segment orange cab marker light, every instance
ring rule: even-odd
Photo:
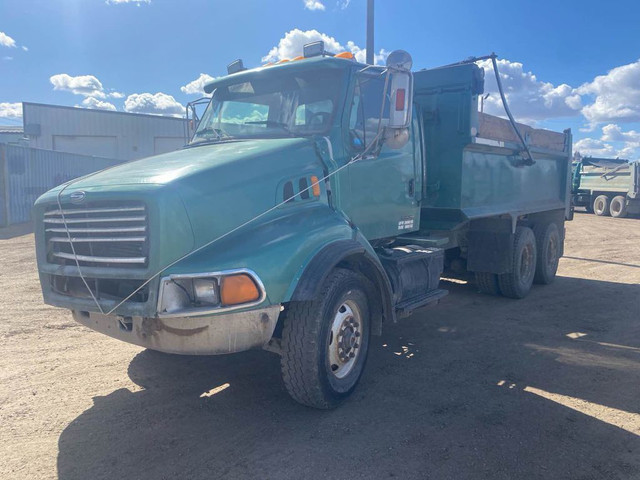
[[[318,177],[316,176],[311,176],[310,181],[311,179],[312,186],[312,190],[313,196],[318,197],[319,197],[321,192],[320,190],[320,186],[318,182]]]
[[[256,301],[260,298],[260,292],[251,277],[245,274],[238,274],[223,277],[221,283],[221,299],[224,306],[234,305]]]
[[[354,55],[350,52],[344,51],[346,52],[342,52],[335,55],[335,58],[339,58],[352,59],[350,60],[354,59]]]
[[[296,61],[301,60],[305,58],[304,56],[298,56],[294,58],[290,61]]]
[[[282,59],[277,62],[276,63],[276,64],[280,64],[285,63],[290,61],[291,60],[284,58],[286,59]]]

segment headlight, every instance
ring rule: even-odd
[[[193,280],[193,286],[195,301],[198,303],[210,305],[220,305],[217,281],[215,279],[201,278],[197,278]]]
[[[249,306],[259,303],[264,299],[266,295],[262,284],[253,272],[246,270],[234,270],[234,271],[206,274],[182,275],[172,275],[161,280],[158,304],[158,312],[160,316],[166,315],[177,316],[201,315],[206,313]]]

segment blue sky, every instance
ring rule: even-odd
[[[206,79],[224,74],[227,63],[241,57],[247,66],[257,66],[266,58],[278,58],[298,53],[302,43],[321,37],[336,48],[343,47],[364,56],[366,0],[145,0],[3,0],[0,4],[0,124],[20,124],[18,102],[27,101],[162,114],[180,115],[180,105],[199,97],[199,88]],[[575,149],[587,154],[640,159],[640,2],[631,0],[605,2],[592,0],[531,1],[473,0],[376,0],[376,53],[382,61],[385,53],[401,47],[413,55],[415,68],[432,67],[495,51],[502,57],[500,68],[513,112],[519,119],[552,129],[573,128]],[[487,99],[486,111],[501,114],[496,93]],[[488,90],[494,89],[492,81],[487,81]]]

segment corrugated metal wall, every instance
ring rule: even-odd
[[[72,179],[121,163],[119,160],[65,153],[11,145],[0,145],[0,227],[18,223],[28,222],[31,218],[31,209],[36,199],[42,194],[53,187]]]
[[[185,136],[186,121],[181,118],[107,111],[23,102],[25,134],[29,137],[29,147],[119,159],[124,161],[142,158],[179,149],[186,143]]]

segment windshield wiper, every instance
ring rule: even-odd
[[[219,140],[229,139],[234,138],[228,134],[223,130],[219,128],[207,127],[195,133],[197,137],[203,134],[210,134],[212,133],[216,135],[216,139]],[[209,141],[209,139],[203,139],[203,141]]]

